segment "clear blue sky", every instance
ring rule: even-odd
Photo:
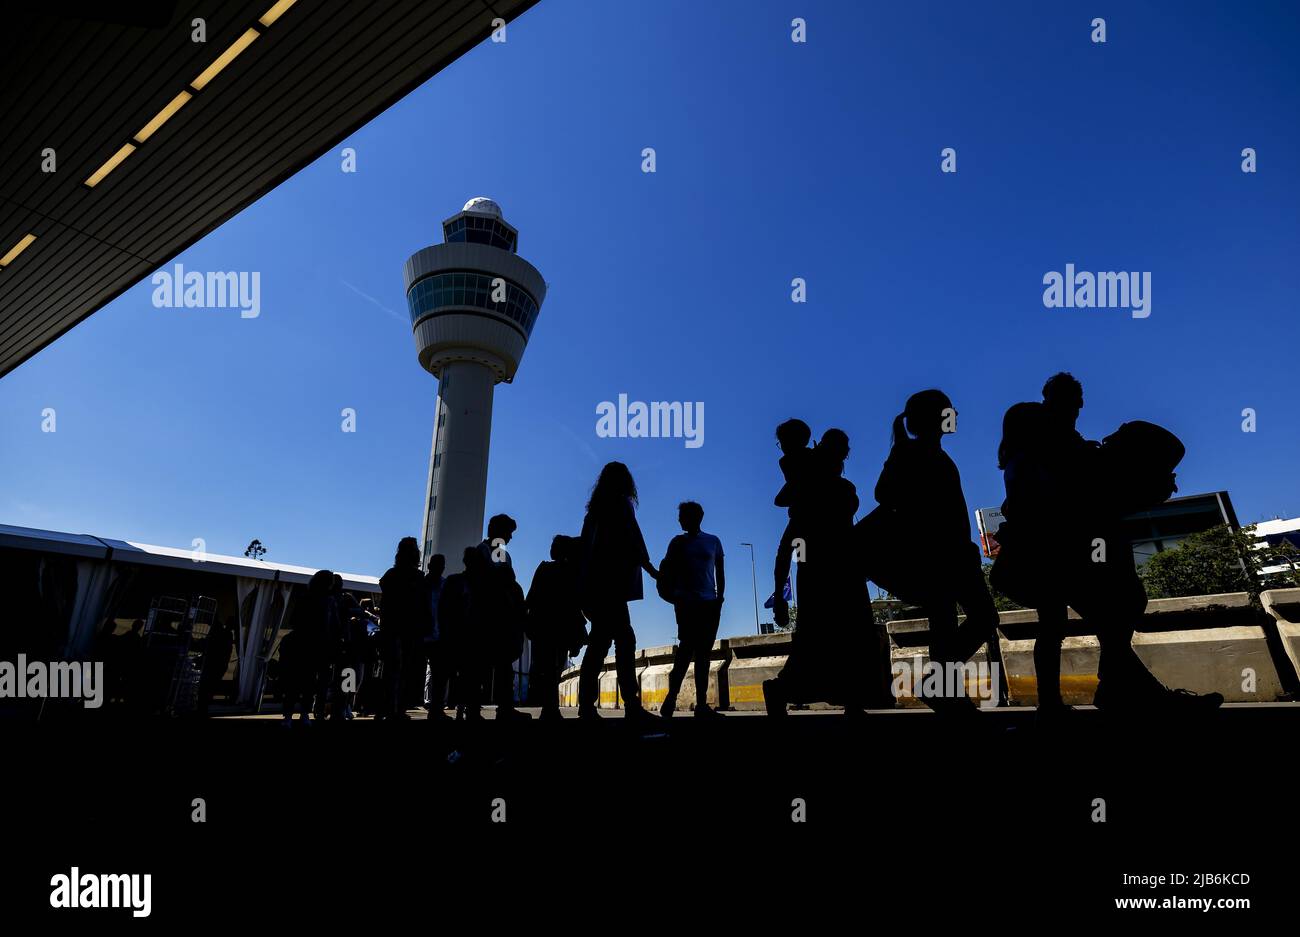
[[[780,481],[771,429],[789,415],[848,431],[854,448],[846,469],[869,507],[892,419],[910,392],[935,385],[950,393],[961,416],[949,443],[972,508],[1002,501],[995,451],[1002,411],[1015,400],[1035,399],[1046,375],[1067,368],[1085,383],[1084,433],[1099,438],[1125,419],[1146,418],[1175,429],[1189,449],[1179,475],[1183,493],[1229,489],[1243,521],[1300,514],[1296,357],[1300,196],[1300,25],[1294,4],[946,4],[709,3],[601,4],[546,0],[509,27],[507,43],[481,45],[344,143],[358,150],[358,173],[342,174],[337,148],[177,258],[189,269],[261,271],[262,316],[245,321],[235,311],[154,309],[146,280],[0,381],[0,521],[183,546],[202,536],[211,552],[238,554],[256,536],[274,560],[380,574],[401,535],[418,535],[436,387],[417,364],[401,285],[403,259],[440,237],[439,223],[475,194],[495,197],[520,233],[520,252],[546,275],[550,291],[515,384],[496,388],[488,509],[520,520],[512,552],[525,583],[556,532],[578,532],[588,489],[605,460],[627,461],[641,488],[641,521],[656,562],[674,531],[676,502],[696,498],[729,553],[731,580],[723,634],[753,630],[749,559],[740,540],[757,544],[760,603],[784,514],[770,505]],[[687,450],[680,440],[597,439],[595,406],[623,392],[632,399],[705,402],[705,445]],[[1151,271],[1152,316],[1136,321],[1124,310],[1045,309],[1042,275],[1070,263],[1082,270]],[[648,599],[633,608],[641,646],[669,642],[675,628],[647,581]],[[790,303],[790,279],[807,278],[808,304]],[[941,148],[957,149],[958,173],[939,173]],[[1093,16],[1107,17],[1107,44],[1088,40]],[[791,17],[807,18],[808,43],[790,42]],[[1240,150],[1255,147],[1260,171],[1242,174]],[[357,409],[358,433],[340,432],[342,408]],[[657,149],[657,174],[640,172],[644,146]],[[40,432],[42,408],[57,409],[57,433]],[[1242,408],[1257,410],[1258,432],[1241,432]]]

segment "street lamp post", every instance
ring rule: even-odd
[[[761,634],[761,627],[759,623],[759,616],[757,599],[756,580],[756,570],[754,554],[754,548],[752,543],[742,542],[741,545],[749,548],[751,555],[751,575],[753,587],[754,612],[755,616],[756,633]]]

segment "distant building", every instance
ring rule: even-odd
[[[1135,562],[1140,566],[1157,553],[1173,548],[1187,536],[1224,525],[1235,531],[1240,528],[1228,492],[1218,491],[1172,498],[1157,507],[1127,515],[1122,521],[1124,533],[1132,546]],[[983,552],[986,557],[995,557],[998,551],[997,532],[1004,521],[1000,508],[976,509],[975,516]]]
[[[1295,551],[1300,551],[1300,517],[1288,519],[1276,519],[1258,522],[1255,526],[1255,534],[1261,545],[1278,546],[1285,542],[1290,544]],[[1261,568],[1261,576],[1271,576],[1291,572],[1291,567],[1284,565],[1275,565]]]

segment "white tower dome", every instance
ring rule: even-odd
[[[475,197],[466,202],[461,211],[487,215],[500,219],[504,217],[499,205],[492,199],[485,197]]]

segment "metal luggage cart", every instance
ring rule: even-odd
[[[174,596],[157,596],[152,600],[144,632],[144,645],[150,678],[150,697],[163,714],[170,716],[192,713],[197,707],[204,652],[211,627],[216,615],[217,605],[215,598],[199,595],[186,599]]]

